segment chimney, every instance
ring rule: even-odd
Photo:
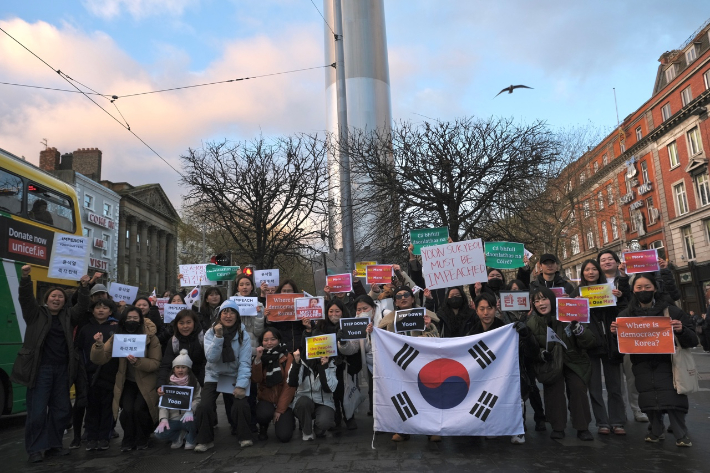
[[[73,152],[72,167],[73,170],[99,183],[101,179],[101,174],[102,152],[97,148],[81,148]]]
[[[40,152],[40,168],[45,171],[53,171],[59,168],[60,158],[60,153],[55,147],[50,147]]]

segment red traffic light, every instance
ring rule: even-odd
[[[212,255],[210,258],[210,263],[214,264],[218,264],[217,261],[217,255]]]
[[[252,266],[247,266],[243,268],[243,274],[249,277],[253,277],[254,273],[254,267]]]

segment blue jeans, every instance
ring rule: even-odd
[[[196,423],[192,421],[184,423],[177,419],[168,420],[169,426],[169,430],[165,430],[161,433],[155,433],[155,438],[159,440],[175,442],[183,430],[187,431],[186,439],[186,443],[195,445],[197,429],[196,428]]]
[[[64,430],[71,420],[72,412],[70,397],[70,385],[68,365],[40,365],[33,388],[28,388],[26,396],[27,415],[25,433],[25,447],[28,454],[38,453],[48,449],[63,446],[62,441]]]

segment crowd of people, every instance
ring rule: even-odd
[[[30,266],[23,266],[18,297],[27,326],[24,342],[13,368],[12,380],[27,387],[25,446],[31,463],[52,455],[66,455],[74,447],[94,451],[108,450],[118,422],[122,430],[120,451],[148,449],[151,440],[170,442],[171,448],[206,452],[214,447],[218,396],[222,396],[229,427],[242,449],[269,438],[270,426],[277,441],[290,442],[296,433],[304,442],[326,436],[329,429],[358,429],[354,411],[344,401],[345,385],[356,383],[360,372],[368,374],[369,398],[368,417],[373,415],[373,359],[370,335],[375,327],[394,332],[395,311],[424,306],[425,330],[409,333],[413,336],[449,338],[480,334],[512,323],[519,336],[520,399],[525,411],[527,401],[534,412],[534,430],[545,431],[550,423],[552,439],[564,439],[569,417],[580,441],[594,440],[591,426],[593,414],[597,436],[625,436],[628,405],[636,421],[650,423],[645,441],[654,443],[664,439],[666,415],[678,447],[691,447],[685,420],[689,406],[687,396],[675,392],[670,354],[625,355],[618,352],[616,317],[668,316],[679,348],[697,347],[699,338],[707,352],[709,327],[704,316],[695,318],[678,308],[679,293],[665,262],[659,272],[627,275],[617,254],[608,250],[583,263],[578,286],[561,275],[557,256],[545,253],[534,266],[527,262],[509,283],[499,269],[489,269],[487,282],[435,290],[425,289],[421,261],[411,251],[407,273],[394,264],[392,284],[372,285],[369,292],[358,278],[353,278],[353,292],[335,293],[326,285],[324,319],[280,322],[270,321],[270,310],[264,306],[266,293],[299,293],[296,282],[287,278],[275,290],[264,285],[257,289],[249,276],[240,273],[235,280],[237,295],[259,298],[256,316],[241,316],[237,304],[216,287],[203,288],[201,301],[190,309],[181,310],[169,324],[163,322],[154,297],[139,297],[130,305],[112,302],[105,287],[85,275],[71,298],[60,288],[49,288],[41,305],[33,293]],[[556,289],[567,297],[579,297],[581,287],[612,282],[617,305],[590,309],[590,323],[567,323],[556,320]],[[115,334],[139,334],[147,336],[144,356],[112,357]],[[189,410],[169,409],[158,406],[165,386],[192,386],[192,403]],[[336,334],[338,356],[306,359],[306,337]],[[531,310],[505,311],[500,309],[500,290],[530,291]],[[343,340],[339,320],[351,317],[369,317],[366,340]],[[71,425],[74,437],[67,450],[62,436]],[[185,303],[180,293],[167,293],[170,303]],[[392,433],[392,442],[408,441],[409,434]],[[525,443],[525,434],[510,437],[513,444]],[[562,343],[548,343],[550,329]],[[72,384],[76,395],[73,406],[69,395]],[[428,441],[442,441],[434,431]]]

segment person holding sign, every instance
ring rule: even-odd
[[[574,289],[573,284],[560,274],[558,260],[556,256],[552,254],[543,254],[540,258],[539,262],[540,268],[540,274],[535,278],[530,281],[530,287],[531,291],[544,287],[549,288],[558,287],[563,288],[565,297],[569,296]],[[521,267],[518,272],[518,279],[525,281],[530,279],[530,270],[526,267]]]
[[[298,320],[292,321],[285,321],[273,322],[269,321],[269,309],[264,309],[265,323],[266,327],[272,326],[278,330],[282,336],[282,340],[290,354],[301,348],[301,343],[304,327],[302,321]],[[276,289],[276,294],[294,294],[300,292],[295,282],[291,279],[287,279],[280,284]]]
[[[655,354],[650,346],[647,354],[630,354],[636,388],[639,393],[639,407],[650,419],[650,430],[644,439],[648,442],[656,443],[664,437],[663,413],[667,413],[678,447],[688,447],[693,446],[688,436],[685,418],[689,408],[688,396],[684,394],[678,394],[674,382],[672,354]],[[697,346],[698,341],[689,316],[674,304],[670,304],[661,297],[656,298],[658,286],[655,276],[651,273],[634,274],[630,281],[633,292],[633,296],[627,309],[621,312],[617,317],[669,317],[675,340],[678,346],[676,350],[690,348]],[[613,322],[610,328],[615,337],[617,333],[617,322]]]
[[[586,329],[586,324],[581,324],[576,321],[568,324],[556,320],[556,296],[548,287],[539,287],[531,292],[532,311],[527,323],[539,345],[540,353],[536,369],[540,375],[539,369],[543,363],[562,362],[561,370],[546,380],[540,379],[543,384],[546,419],[552,425],[551,439],[561,439],[565,437],[565,428],[567,424],[567,413],[569,408],[573,426],[577,431],[577,436],[580,440],[592,441],[593,437],[588,428],[591,421],[587,388],[591,374],[591,363],[586,350],[595,346],[595,338],[591,331]],[[567,347],[565,350],[561,344],[553,342],[553,347],[548,342],[548,326]]]
[[[172,373],[169,378],[169,386],[192,386],[192,398],[190,404],[190,409],[175,409],[167,407],[164,403],[160,406],[159,415],[160,421],[156,430],[156,440],[171,441],[171,449],[180,449],[184,446],[185,450],[191,450],[195,449],[197,427],[194,418],[194,413],[200,405],[201,388],[197,379],[191,370],[193,363],[186,350],[182,349],[172,361]]]
[[[599,435],[607,435],[611,432],[617,435],[626,435],[624,426],[626,418],[626,413],[622,394],[621,379],[621,364],[624,358],[619,353],[610,330],[611,323],[615,321],[619,309],[615,306],[592,307],[590,302],[590,319],[588,327],[595,337],[597,345],[587,350],[591,363],[591,375],[589,383],[589,395]],[[579,297],[583,287],[604,285],[608,282],[597,260],[588,259],[582,265],[582,276],[579,287],[573,292],[572,297]],[[607,391],[608,409],[604,401],[603,395],[602,370]],[[623,298],[623,292],[615,288],[610,291],[616,298]]]
[[[484,292],[487,292],[492,294],[499,298],[499,294],[500,290],[504,289],[506,284],[505,277],[501,270],[493,268],[488,268],[488,274],[487,272],[488,281],[484,283],[477,282],[477,283],[469,285],[469,292],[474,298]]]
[[[160,312],[156,304],[156,298],[152,296],[140,296],[133,302],[133,306],[140,310],[144,319],[149,320],[153,323],[156,329],[156,336],[161,345],[161,350],[164,350],[166,343],[170,336],[169,332],[165,328]]]
[[[126,306],[119,320],[117,334],[146,334],[145,357],[137,357],[130,355],[120,358],[114,386],[113,411],[114,419],[119,420],[119,406],[121,409],[120,420],[124,433],[120,451],[125,452],[135,449],[143,450],[148,448],[148,439],[158,419],[158,396],[155,390],[157,373],[162,355],[160,344],[156,336],[156,328],[151,320],[144,318],[142,310],[132,306]],[[102,332],[98,332],[94,337],[95,342],[91,350],[90,360],[100,366],[109,363],[112,359],[114,335],[104,343]]]
[[[370,322],[367,327],[367,337],[364,341],[360,343],[361,351],[364,350],[365,354],[365,359],[368,371],[368,387],[369,405],[368,416],[372,416],[373,410],[373,400],[374,402],[373,391],[374,386],[373,379],[373,375],[374,371],[371,335],[374,326],[377,325],[382,318],[382,314],[380,309],[374,301],[369,295],[364,295],[356,298],[355,302],[356,306],[356,317],[361,318],[369,318]]]
[[[33,292],[33,285],[30,275],[32,267],[26,264],[22,268],[19,282],[18,299],[26,326],[23,343],[12,369],[11,380],[26,387],[27,416],[25,426],[25,447],[31,463],[41,462],[44,456],[69,454],[62,444],[64,429],[71,419],[70,384],[76,370],[76,359],[74,355],[73,330],[86,319],[89,303],[89,275],[82,276],[78,293],[78,304],[70,308],[66,304],[68,300],[65,291],[58,287],[49,287],[44,294],[44,305],[40,306]]]
[[[186,350],[190,358],[192,364],[190,367],[191,372],[197,379],[200,385],[204,385],[206,359],[203,346],[204,336],[196,313],[189,309],[182,309],[176,316],[170,325],[174,334],[168,342],[164,352],[157,378],[157,391],[159,396],[163,395],[161,386],[168,384],[169,377],[173,366],[173,361],[182,350]]]

